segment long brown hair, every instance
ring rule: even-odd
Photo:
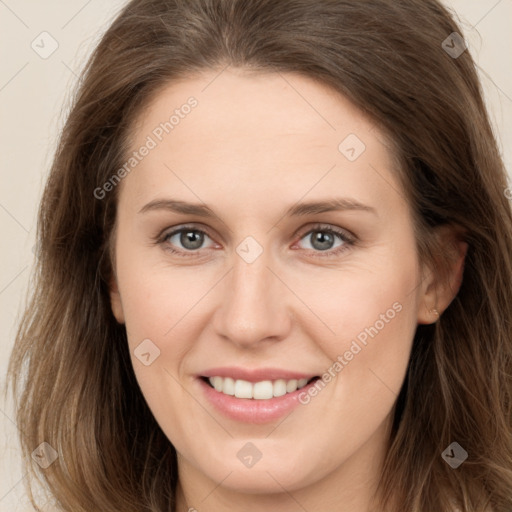
[[[302,73],[338,90],[375,121],[391,139],[405,193],[413,209],[420,259],[442,262],[443,248],[435,247],[434,227],[449,223],[461,227],[468,245],[463,282],[458,294],[436,324],[418,326],[405,382],[399,396],[381,484],[382,509],[398,496],[398,512],[451,512],[454,503],[463,511],[511,512],[512,496],[512,213],[505,195],[506,174],[488,118],[472,57],[453,33],[463,34],[439,0],[132,0],[119,14],[91,56],[61,137],[39,211],[37,263],[32,297],[21,321],[9,367],[9,378],[17,404],[17,421],[29,472],[47,485],[61,509],[76,512],[113,511],[132,512],[173,510],[177,475],[177,453],[156,422],[144,400],[132,370],[124,327],[116,323],[110,308],[108,285],[112,270],[111,237],[115,219],[118,187],[99,199],[94,192],[120,169],[128,154],[130,130],[136,118],[161,87],[201,70],[219,70],[229,66],[265,71]],[[455,440],[468,452],[468,459],[454,470],[440,455]],[[44,441],[54,449],[59,458],[43,470],[29,455]]]

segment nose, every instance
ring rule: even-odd
[[[219,299],[219,305],[213,316],[213,326],[217,335],[231,342],[240,348],[250,349],[260,347],[262,342],[275,342],[286,338],[289,334],[292,327],[292,319],[293,295],[276,269],[264,251],[255,261],[249,263],[235,253],[233,267],[223,281],[222,293]]]

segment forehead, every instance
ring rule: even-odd
[[[255,141],[278,134],[282,136],[304,136],[336,149],[340,136],[348,130],[364,138],[367,132],[376,131],[376,125],[341,94],[324,84],[305,76],[294,73],[265,73],[229,68],[220,72],[206,71],[186,79],[182,78],[159,89],[138,119],[136,134],[141,137],[176,114],[173,122],[172,137],[168,137],[169,145],[181,133],[188,134],[188,128],[202,137],[205,142],[214,141],[227,132],[240,138],[249,136]],[[189,98],[197,100],[197,106],[192,109],[186,107]],[[193,115],[183,114],[179,109],[190,110]],[[190,118],[186,123],[182,123],[185,116]],[[258,137],[254,137],[256,129]]]
[[[207,184],[210,193],[220,197],[229,193],[245,195],[245,199],[273,190],[288,191],[290,199],[321,193],[342,187],[348,194],[353,193],[365,183],[379,197],[399,188],[393,168],[394,163],[387,139],[374,123],[342,95],[310,78],[291,73],[258,73],[227,69],[221,72],[207,72],[171,83],[159,90],[134,124],[131,150],[136,151],[144,146],[151,146],[127,180],[137,195],[147,199],[165,184],[181,182],[178,187],[204,192]]]

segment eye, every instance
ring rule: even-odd
[[[355,242],[355,237],[347,232],[338,228],[324,225],[317,225],[302,236],[301,240],[305,239],[309,242],[311,250],[315,252],[314,256],[324,257],[335,256],[349,249]],[[341,241],[338,245],[334,246],[336,238]]]
[[[206,232],[197,228],[189,226],[185,226],[167,233],[165,233],[159,243],[167,244],[165,249],[180,256],[196,256],[197,251],[202,248],[205,238],[210,238]],[[173,248],[177,246],[179,250]]]

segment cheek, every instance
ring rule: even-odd
[[[316,315],[316,319],[304,314],[299,317],[303,322],[300,326],[311,338],[321,345],[325,354],[333,361],[348,350],[347,359],[362,359],[376,357],[382,349],[394,351],[401,348],[407,350],[416,326],[416,291],[420,272],[412,250],[409,257],[398,257],[393,253],[383,251],[368,262],[351,264],[336,271],[330,271],[310,276],[306,279],[297,278],[297,285],[294,289],[300,297],[307,297],[307,306]],[[375,350],[365,350],[371,346]]]
[[[132,363],[136,377],[150,407],[157,405],[158,401],[179,403],[182,389],[174,380],[182,378],[186,370],[184,366],[188,352],[197,349],[193,341],[199,339],[205,326],[205,307],[208,303],[208,292],[212,290],[219,277],[210,270],[191,267],[187,269],[174,267],[159,262],[155,264],[149,263],[146,258],[131,257],[118,263],[118,276],[123,305],[128,342]],[[160,395],[166,389],[165,397]]]
[[[123,266],[120,260],[118,274],[123,303],[130,356],[137,381],[148,405],[158,422],[165,427],[166,434],[173,439],[179,439],[186,434],[180,421],[172,420],[176,411],[180,411],[190,401],[190,396],[185,391],[181,381],[183,370],[182,362],[187,360],[187,353],[195,348],[192,340],[199,338],[202,327],[197,319],[201,309],[199,305],[201,299],[211,287],[206,276],[200,276],[192,271],[185,272],[167,267],[149,265],[143,261],[132,259]]]
[[[355,269],[351,272],[337,273],[340,277],[331,281],[327,292],[325,285],[318,287],[311,281],[307,305],[321,317],[323,323],[316,321],[301,326],[332,363],[324,370],[318,394],[328,395],[333,424],[338,424],[346,440],[352,439],[355,444],[363,430],[369,435],[384,419],[390,412],[401,388],[406,372],[417,322],[416,287],[418,283],[418,268],[412,250],[409,258],[391,256],[379,258],[371,268]],[[305,396],[304,403],[316,403],[313,407],[321,407],[323,399]],[[356,432],[350,425],[360,425],[361,432]],[[348,417],[352,418],[350,422],[338,421]],[[325,410],[317,413],[325,415]],[[315,289],[322,292],[314,293]]]
[[[215,282],[207,271],[198,267],[182,268],[167,264],[157,248],[141,250],[135,247],[130,248],[127,246],[124,257],[120,257],[118,261],[118,278],[127,330],[132,335],[133,339],[140,336],[161,338],[172,331],[181,320],[187,322],[188,316],[187,312],[194,313],[194,306],[198,304],[201,298]]]

